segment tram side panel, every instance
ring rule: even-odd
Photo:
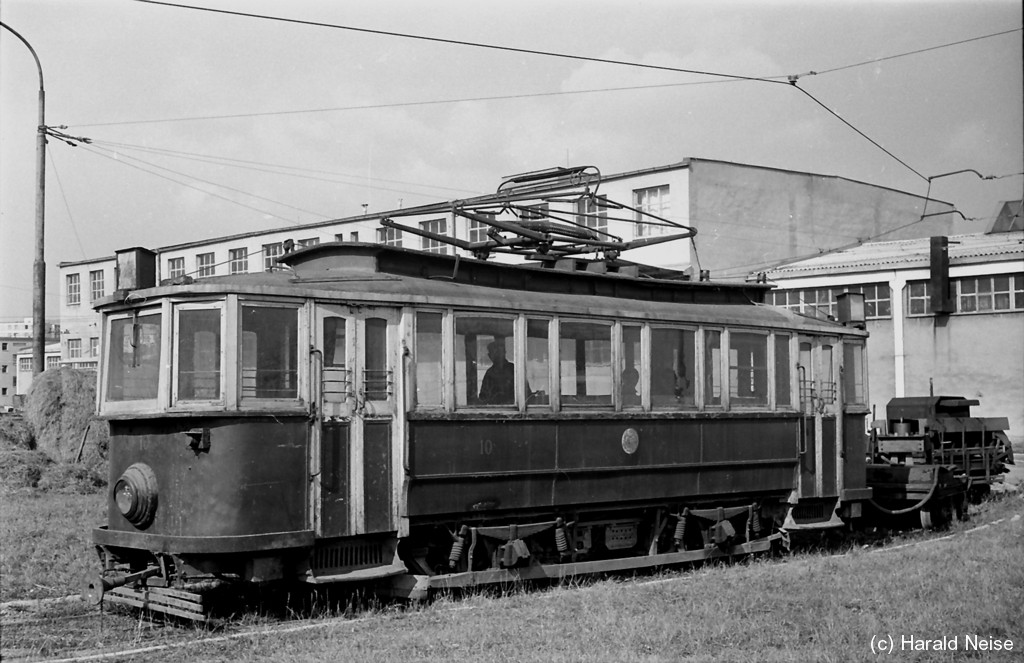
[[[785,500],[793,489],[796,469],[798,421],[794,418],[745,418],[734,415],[727,419],[649,420],[614,419],[595,421],[410,421],[410,480],[408,504],[410,518],[424,520],[462,514],[469,516],[486,512],[549,512],[553,508],[599,508],[662,503],[666,501],[766,497]]]

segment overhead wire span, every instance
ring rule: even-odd
[[[484,101],[498,101],[571,95],[643,90],[718,84],[739,82],[734,79],[646,85],[556,91],[415,101],[335,107],[198,116],[189,116],[140,120],[128,120],[109,122],[72,124],[79,127],[95,127],[174,122],[200,121],[332,112],[370,110]],[[767,75],[752,77],[756,80],[792,82],[808,76],[817,76],[894,59],[1022,31],[1018,28],[958,41],[827,69],[795,75]]]
[[[135,0],[142,3],[219,14],[341,30],[452,45],[589,62],[627,66],[652,70],[708,76],[737,81],[745,81],[788,85],[798,88],[806,96],[853,131],[922,179],[927,179],[924,175],[848,121],[812,94],[796,84],[801,75],[790,75],[784,80],[660,65],[543,50],[509,46],[367,28],[254,13],[174,3],[157,0]],[[987,35],[956,43],[963,43],[993,36]],[[919,51],[931,50],[948,46],[942,45]],[[816,75],[820,72],[812,71],[805,75]],[[907,54],[900,54],[889,58],[901,57]],[[835,68],[823,73],[839,70]],[[1010,31],[995,34],[1004,34]],[[859,66],[865,63],[850,66]]]
[[[274,164],[214,155],[196,153],[110,141],[94,140],[93,145],[106,147],[112,150],[133,150],[201,162],[229,166],[274,174],[279,174],[316,181],[356,185],[381,190],[420,196],[426,196],[430,194],[387,187],[367,185],[365,176],[349,174],[282,164]],[[465,195],[475,193],[464,189],[431,185],[423,185],[415,183],[383,178],[372,178],[372,181],[407,185],[452,192]],[[301,174],[287,171],[301,171],[331,175],[356,181],[350,182],[340,179],[334,179]],[[262,168],[256,166],[267,166]]]
[[[95,149],[86,148],[86,151],[116,162],[192,189],[241,207],[283,220],[293,225],[302,225],[302,224],[269,211],[252,206],[179,180],[104,153]],[[132,160],[165,170],[169,170],[146,162],[133,157],[126,157]],[[214,186],[223,186],[189,176],[183,175]],[[330,220],[330,216],[316,214],[325,220]],[[266,199],[270,202],[287,206],[286,204]],[[240,193],[258,198],[260,197],[245,192]]]
[[[46,152],[58,186],[68,217],[77,244],[83,259],[86,259],[86,254],[79,235],[75,221],[68,202],[66,193],[50,147],[46,145]]]
[[[738,80],[783,83],[779,81],[741,75],[633,62],[598,57],[484,43],[375,29],[252,13],[150,0],[135,0],[142,3],[214,13],[318,27],[343,30],[368,34],[401,38],[460,46],[466,46],[484,49],[607,64],[613,64],[679,73],[702,75]]]

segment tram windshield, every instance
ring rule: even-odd
[[[111,401],[131,401],[156,399],[158,393],[161,346],[161,313],[152,313],[143,315],[113,319],[110,324],[109,357],[107,375],[106,398]]]

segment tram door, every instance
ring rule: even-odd
[[[837,471],[838,467],[837,451],[839,442],[837,424],[841,407],[838,391],[837,351],[839,346],[837,338],[799,336],[798,375],[800,404],[803,415],[800,428],[800,497],[830,497],[838,495]]]
[[[393,439],[396,434],[397,395],[400,391],[396,381],[398,361],[398,311],[393,309],[336,305],[319,305],[316,316],[316,346],[312,354],[314,389],[317,399],[314,433],[319,462],[314,458],[314,505],[319,504],[318,534],[325,537],[391,531],[396,529],[393,514]]]

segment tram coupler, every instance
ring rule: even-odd
[[[160,566],[151,566],[141,571],[127,574],[117,573],[105,577],[101,576],[95,580],[87,583],[82,593],[83,598],[93,604],[97,605],[101,603],[106,592],[119,587],[161,574]]]

